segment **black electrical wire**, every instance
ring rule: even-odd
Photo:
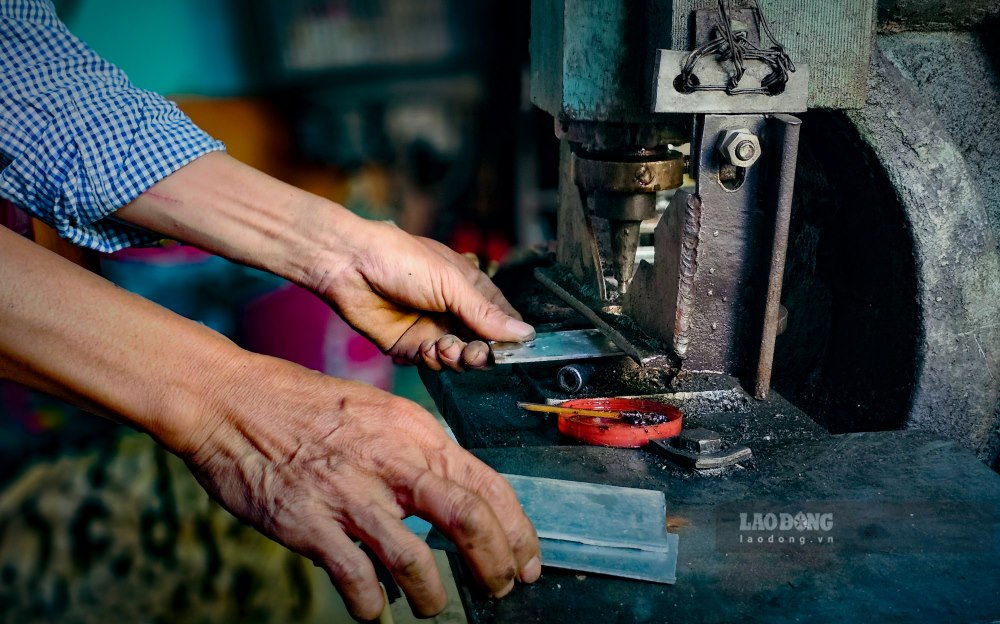
[[[754,94],[774,95],[782,92],[789,79],[789,74],[795,71],[795,66],[782,45],[777,41],[757,0],[749,0],[750,7],[771,45],[765,49],[752,43],[745,32],[735,32],[732,27],[729,0],[718,0],[719,24],[720,35],[695,49],[688,55],[676,84],[679,90],[686,93],[698,91],[723,91],[730,95]],[[702,85],[694,72],[695,66],[700,59],[708,56],[715,56],[720,63],[730,60],[734,71],[726,85]],[[761,80],[761,87],[740,89],[739,85],[745,74],[747,60],[764,62],[771,68],[771,72]]]

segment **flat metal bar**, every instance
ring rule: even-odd
[[[534,340],[522,343],[492,342],[491,346],[496,364],[506,364],[559,361],[574,361],[624,355],[622,350],[597,329],[585,329],[543,333],[539,333]]]
[[[789,115],[776,115],[768,121],[776,126],[776,131],[781,138],[781,159],[778,172],[776,208],[771,260],[763,328],[755,387],[755,397],[760,400],[766,399],[769,391],[772,372],[775,342],[778,332],[780,316],[780,302],[789,233],[801,120]]]
[[[525,513],[536,527],[544,560],[547,566],[672,584],[676,579],[676,565],[678,550],[677,536],[669,534],[666,529],[667,514],[665,497],[662,491],[658,491],[546,478],[504,474],[504,478],[511,484]]]

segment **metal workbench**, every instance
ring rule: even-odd
[[[646,450],[626,450],[579,446],[560,439],[553,421],[517,409],[516,401],[550,398],[544,382],[552,371],[536,367],[501,367],[485,373],[427,373],[424,380],[461,444],[500,472],[658,490],[666,494],[669,530],[680,536],[676,585],[662,585],[546,568],[537,584],[519,587],[502,601],[481,596],[458,558],[452,560],[470,622],[571,622],[575,624],[620,622],[847,621],[991,621],[1000,617],[1000,563],[997,519],[1000,511],[1000,478],[960,445],[917,430],[830,435],[776,393],[764,403],[741,397],[740,390],[708,400],[684,400],[685,426],[700,425],[716,430],[731,441],[751,446],[755,458],[745,465],[707,476],[686,470]],[[733,542],[738,529],[725,521],[737,511],[783,507],[830,510],[840,530],[835,545],[747,547]],[[721,382],[693,379],[691,386]]]

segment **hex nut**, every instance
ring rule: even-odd
[[[747,128],[725,131],[718,148],[725,162],[738,167],[747,168],[751,166],[760,158],[761,150],[759,139]]]

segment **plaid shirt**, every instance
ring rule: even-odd
[[[71,34],[57,18],[53,5],[47,0],[0,0],[0,194],[56,229],[60,235],[81,246],[107,252],[157,239],[151,234],[118,221],[111,215],[168,175],[205,153],[224,149],[223,145],[203,132],[172,103],[158,95],[134,87],[121,70],[99,57],[92,49]]]

